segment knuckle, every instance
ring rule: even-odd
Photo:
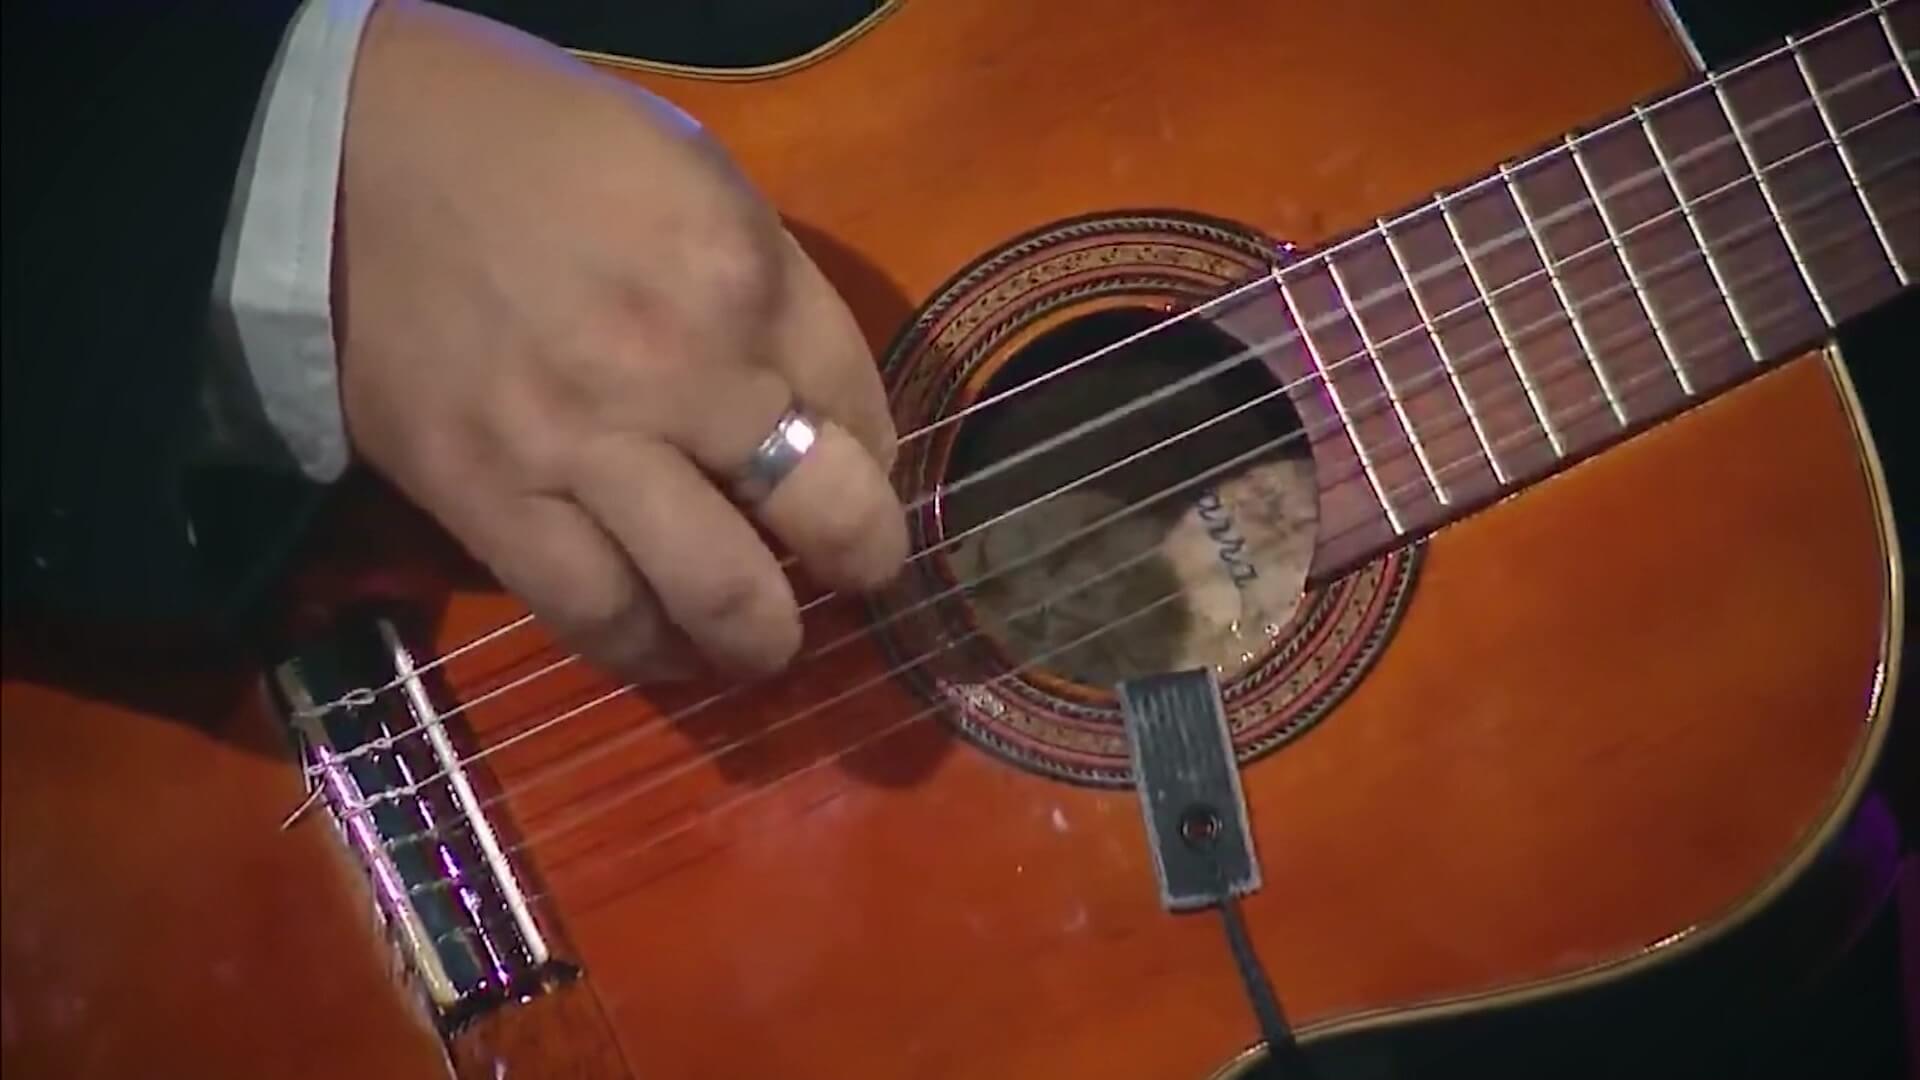
[[[574,574],[564,577],[547,599],[551,620],[581,636],[599,641],[644,630],[647,622],[636,609],[637,598],[631,583],[617,579],[603,580],[591,575]]]
[[[823,502],[819,524],[819,541],[829,561],[849,584],[857,588],[873,588],[888,582],[897,571],[904,543],[904,524],[893,519],[882,500],[844,499]]]
[[[774,299],[780,280],[780,261],[777,248],[761,230],[743,220],[702,229],[694,242],[695,248],[688,262],[698,282],[716,308],[724,312],[763,311]]]
[[[760,583],[749,575],[733,573],[719,574],[701,586],[693,598],[693,618],[702,625],[712,627],[732,627],[755,620],[765,607],[765,592]]]
[[[818,543],[838,560],[857,554],[866,544],[874,523],[874,515],[865,500],[842,497],[822,500],[815,507]]]
[[[802,633],[797,609],[780,603],[779,591],[747,574],[728,574],[704,586],[693,599],[692,621],[698,629],[693,636],[704,641],[706,653],[723,667],[750,674],[770,673],[786,665],[800,648]]]
[[[493,459],[492,465],[514,482],[523,486],[544,487],[564,474],[569,455],[565,426],[558,417],[533,405],[525,395],[497,394],[489,397],[479,408],[474,445]]]
[[[587,593],[582,595],[565,597],[552,604],[553,612],[549,620],[574,637],[588,641],[599,642],[607,638],[622,622],[627,610],[611,599],[599,594]]]
[[[658,655],[661,651],[662,636],[653,620],[646,618],[629,618],[609,625],[585,638],[579,650],[597,663],[615,670],[630,674],[650,673],[657,667]]]

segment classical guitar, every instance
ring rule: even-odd
[[[101,659],[90,678],[42,679],[13,639],[4,691],[5,1061],[8,1077],[824,1077],[1295,1076],[1329,1039],[1572,996],[1682,963],[1776,904],[1853,818],[1888,736],[1904,616],[1888,491],[1834,334],[1908,293],[1920,267],[1920,0],[1885,0],[1709,75],[1696,70],[1652,3],[1347,5],[974,2],[888,6],[830,49],[736,78],[595,57],[687,106],[734,151],[848,297],[882,357],[903,442],[896,477],[918,547],[901,580],[869,598],[805,591],[809,643],[790,671],[762,683],[647,689],[621,687],[554,646],[536,621],[381,500],[344,504],[292,585],[284,641],[204,668]]]

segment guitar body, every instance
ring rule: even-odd
[[[1063,720],[973,729],[935,707],[926,677],[884,676],[901,649],[860,605],[826,604],[808,642],[862,635],[833,658],[669,724],[659,718],[706,690],[627,696],[491,754],[478,771],[544,925],[584,977],[439,1037],[379,931],[367,885],[321,810],[278,828],[305,790],[252,658],[158,663],[8,639],[4,700],[4,1068],[9,1077],[444,1075],[735,1077],[1210,1077],[1260,1039],[1217,917],[1162,908],[1133,788],[1069,774],[1101,752],[1068,753]],[[1763,912],[1828,851],[1859,806],[1888,729],[1902,624],[1898,554],[1874,448],[1835,356],[1796,359],[1393,555],[1306,583],[1288,654],[1350,674],[1329,688],[1304,669],[1259,691],[1291,726],[1244,755],[1241,780],[1264,879],[1241,909],[1273,985],[1304,1041],[1543,1000],[1674,965]],[[909,3],[809,64],[742,80],[633,69],[708,125],[791,220],[901,381],[916,373],[901,328],[975,302],[960,272],[1024,236],[1044,248],[1187,243],[1216,262],[1022,324],[955,384],[977,396],[1005,357],[1083,311],[1178,302],[1263,236],[1305,248],[1685,78],[1684,54],[1650,3],[1543,5],[1491,0],[1434,14],[1427,5]],[[399,598],[417,628],[416,653],[437,656],[519,611],[457,564],[415,557],[404,513],[363,502],[317,547],[307,575]],[[490,746],[607,688],[578,665],[463,713],[462,739]],[[531,629],[445,667],[450,702],[556,657]],[[1055,673],[1047,699],[1098,703],[1098,690]],[[1234,224],[1183,234],[1186,210]],[[868,687],[788,723],[813,702]]]

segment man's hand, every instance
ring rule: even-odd
[[[841,300],[719,150],[671,106],[498,25],[414,0],[383,0],[366,29],[349,104],[341,191],[337,283],[342,392],[349,435],[358,454],[441,522],[575,649],[630,679],[672,674],[698,655],[726,673],[760,673],[781,667],[797,650],[802,635],[794,594],[748,512],[828,587],[868,589],[892,578],[906,554],[903,512],[886,478],[896,439],[872,359]],[[765,501],[743,513],[713,478],[733,475],[795,397],[829,420],[815,448]]]

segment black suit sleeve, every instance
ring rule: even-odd
[[[235,616],[260,590],[318,492],[289,476],[218,474],[194,465],[193,450],[211,314],[210,291],[233,188],[261,90],[298,0],[7,0],[4,6],[4,318],[4,565],[6,618],[12,624],[40,616],[130,624],[217,623]]]

